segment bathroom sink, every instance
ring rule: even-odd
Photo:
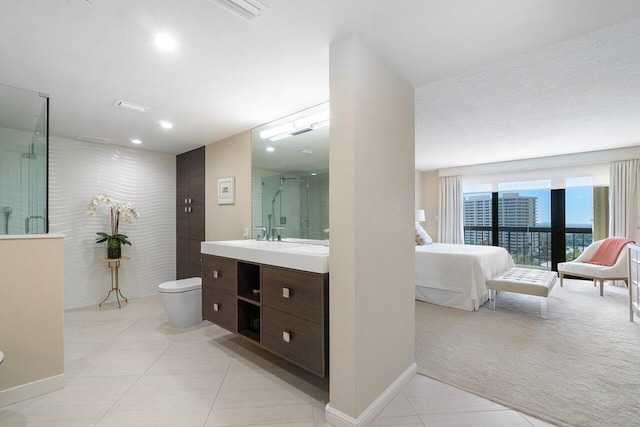
[[[323,246],[312,244],[308,245],[302,245],[291,248],[283,248],[280,250],[287,252],[302,253],[306,254],[329,255],[329,246]]]
[[[201,253],[253,262],[318,273],[329,273],[329,247],[288,242],[278,242],[247,240],[235,240],[233,241],[217,241],[201,242]]]

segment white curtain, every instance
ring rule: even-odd
[[[445,177],[440,177],[439,208],[439,242],[445,243],[464,244],[463,216],[463,193],[462,180],[460,176],[447,176]]]
[[[609,236],[626,237],[630,239],[635,239],[637,222],[638,184],[640,162],[637,158],[633,160],[617,161],[611,162],[610,173],[610,187],[609,191],[610,219]]]

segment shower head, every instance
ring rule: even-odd
[[[12,212],[12,208],[10,207],[4,207],[3,210],[3,212],[7,215],[11,213]]]
[[[274,204],[277,197],[281,192],[282,190],[280,187],[276,192],[272,200],[272,204]]]
[[[287,177],[281,176],[280,181],[280,183],[281,185],[285,183],[286,182],[304,182],[304,180],[300,178],[296,177]]]

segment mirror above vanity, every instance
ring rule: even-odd
[[[328,244],[329,234],[329,103],[324,103],[252,129],[252,236],[299,243]]]

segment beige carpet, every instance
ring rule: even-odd
[[[416,358],[419,373],[466,390],[517,410],[558,425],[585,426],[640,426],[640,323],[629,323],[627,288],[606,285],[604,298],[588,281],[565,280],[565,288],[555,287],[549,299],[549,320],[541,320],[539,298],[506,293],[499,293],[496,311],[491,311],[487,303],[477,312],[469,312],[416,301]]]

